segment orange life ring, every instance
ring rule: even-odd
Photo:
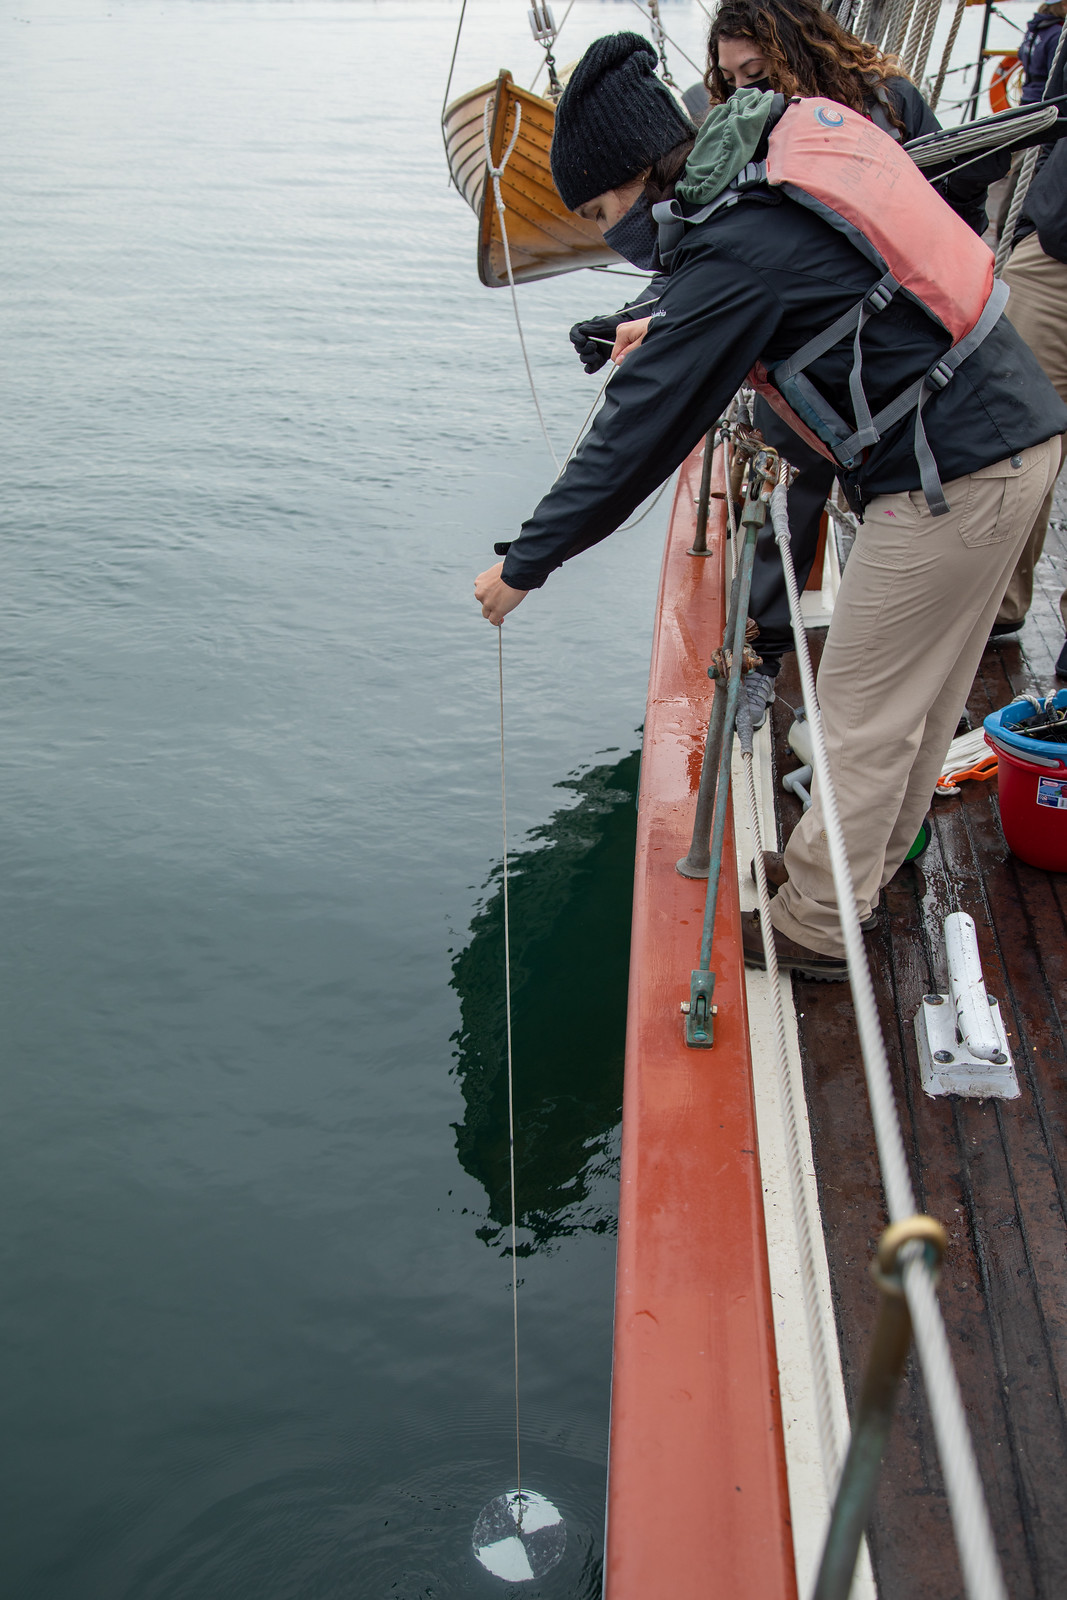
[[[1018,56],[1014,54],[1006,54],[1000,58],[993,72],[989,88],[989,99],[993,112],[1002,112],[1020,104],[1024,72]]]

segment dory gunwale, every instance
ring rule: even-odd
[[[492,184],[487,181],[484,128],[485,106],[491,100],[489,143],[493,165],[498,167],[514,132],[518,107],[519,134],[500,181],[515,283],[535,281],[585,267],[610,265],[621,258],[604,243],[597,227],[567,210],[552,181],[549,157],[555,114],[553,102],[515,84],[510,73],[502,69],[494,83],[484,84],[454,99],[444,110],[443,127],[448,165],[457,189],[479,218],[478,268],[480,281],[487,287],[505,287],[509,281]]]

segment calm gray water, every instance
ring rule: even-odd
[[[545,1583],[508,1591],[474,1565],[469,1538],[478,1510],[513,1479],[496,721],[496,637],[470,600],[470,584],[552,475],[525,389],[508,298],[476,282],[473,217],[446,184],[436,118],[458,7],[426,0],[265,3],[43,0],[0,22],[5,157],[0,295],[4,445],[0,738],[4,1046],[0,1168],[3,1532],[0,1594],[13,1600],[444,1600],[463,1595],[591,1596],[599,1592],[633,801],[662,513],[563,572],[506,626],[513,843],[526,1475],[568,1518],[569,1554]],[[618,288],[585,273],[521,291],[530,341],[557,444],[568,444],[593,394],[565,339],[571,320],[617,303]],[[456,87],[537,65],[520,0],[473,0]],[[562,60],[636,11],[579,0]],[[670,12],[692,44],[703,19],[682,0]]]

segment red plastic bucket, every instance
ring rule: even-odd
[[[1005,839],[1011,851],[1024,861],[1046,871],[1067,872],[1067,768],[1034,765],[998,740],[995,744],[998,760],[998,783],[1001,823]]]

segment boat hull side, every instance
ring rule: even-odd
[[[679,876],[674,864],[687,850],[712,687],[705,673],[711,651],[721,639],[725,610],[723,501],[712,501],[713,557],[689,557],[701,464],[698,450],[681,471],[664,557],[642,758],[625,1081],[605,1584],[606,1600],[710,1600],[795,1600],[796,1591],[747,1026],[737,882],[731,867],[722,874],[713,962],[716,975],[715,1043],[710,1052],[686,1048],[681,1005],[698,959],[706,885]],[[723,860],[734,861],[731,823]]]

